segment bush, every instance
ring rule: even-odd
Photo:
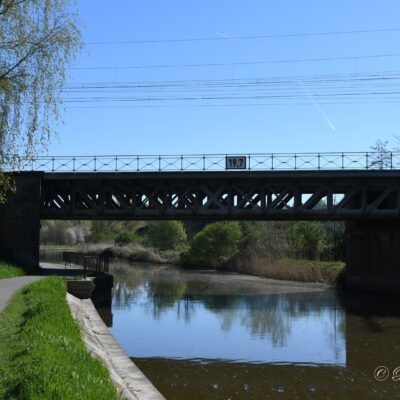
[[[114,240],[114,238],[122,229],[118,221],[112,221],[94,220],[91,224],[90,231],[91,235],[90,239],[93,243],[106,242],[110,242]]]
[[[218,222],[206,226],[202,231],[195,235],[192,245],[188,252],[182,255],[182,264],[189,266],[210,266],[214,268],[219,268],[224,264],[239,251],[242,237],[242,233],[237,222]]]
[[[58,245],[62,246],[67,245],[77,245],[85,243],[89,232],[89,227],[85,224],[76,223],[72,221],[41,221],[40,239],[40,243],[46,245]]]
[[[40,232],[40,241],[42,244],[63,245],[68,245],[68,239],[66,231],[67,227],[62,224],[55,224],[51,225],[49,224],[43,226]]]
[[[147,230],[145,237],[145,241],[149,244],[162,250],[171,250],[183,245],[187,241],[187,237],[182,222],[178,221],[156,221],[150,223]]]
[[[116,246],[122,246],[127,245],[131,243],[137,242],[140,240],[134,232],[126,231],[127,230],[123,231],[122,230],[119,234],[118,233],[114,239],[114,242]]]
[[[293,226],[293,239],[298,249],[305,252],[305,256],[310,259],[318,259],[323,246],[325,242],[326,232],[324,225],[322,223],[318,222],[298,221]]]
[[[89,228],[85,226],[76,225],[74,226],[66,229],[67,243],[72,246],[76,245],[80,245],[85,243],[89,232]]]
[[[290,235],[292,222],[288,221],[245,221],[240,223],[243,234],[242,249],[244,256],[260,256],[272,258],[277,258],[287,256],[290,251]]]
[[[331,222],[325,223],[326,229],[326,245],[328,246],[331,258],[335,260],[343,260],[345,257],[346,242],[345,239],[345,225],[343,221],[339,222]]]
[[[101,233],[97,233],[91,235],[90,241],[94,243],[111,242],[114,240],[114,235],[112,234]]]

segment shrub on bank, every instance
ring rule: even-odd
[[[82,339],[82,335],[79,327],[73,318],[65,298],[66,294],[65,282],[61,278],[55,277],[49,277],[29,285],[16,295],[0,317],[0,399],[41,400],[59,399],[78,400],[109,400],[118,399],[116,390],[109,376],[108,370],[96,359],[89,354]]]
[[[85,243],[88,237],[89,233],[89,228],[87,225],[75,224],[71,221],[41,221],[40,240],[41,245],[58,245],[62,246],[69,245],[79,245]]]
[[[232,257],[239,251],[242,234],[241,230],[237,222],[217,222],[206,226],[202,231],[195,235],[192,245],[188,251],[182,254],[182,264],[188,266],[200,266],[216,268],[220,268]]]
[[[308,259],[312,260],[319,259],[321,252],[325,242],[326,231],[324,226],[322,223],[315,221],[297,221],[293,226],[292,233],[295,246],[300,250],[306,255]]]
[[[91,242],[93,243],[112,242],[114,239],[114,234],[108,233],[95,233],[97,234],[92,234],[91,238]]]
[[[136,243],[140,242],[141,238],[140,238],[133,232],[124,230],[117,234],[114,240],[115,245],[118,246],[124,246],[132,243]]]
[[[149,224],[146,234],[145,238],[145,242],[161,250],[170,250],[175,249],[185,244],[187,240],[187,236],[182,221],[154,221]]]
[[[130,261],[138,261],[156,263],[166,263],[169,261],[163,257],[160,253],[149,247],[146,247],[140,244],[130,244],[130,245],[119,247],[108,247],[98,253],[104,255],[111,257],[123,259]]]
[[[290,241],[291,239],[291,231],[293,223],[290,221],[241,221],[240,224],[243,234],[243,238],[241,248],[241,252],[247,257],[251,255],[274,257],[274,258],[287,256],[291,251]]]

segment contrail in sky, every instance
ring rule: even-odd
[[[314,99],[310,93],[302,83],[303,82],[299,82],[307,96],[311,101],[314,105],[320,114],[325,120],[333,131],[337,130],[336,129],[323,110],[320,106]]]

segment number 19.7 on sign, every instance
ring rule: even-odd
[[[226,156],[226,169],[246,169],[246,156]]]

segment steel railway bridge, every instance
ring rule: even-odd
[[[299,220],[343,220],[373,218],[391,218],[400,217],[400,173],[396,171],[307,171],[275,172],[245,171],[243,172],[144,172],[72,173],[45,173],[41,178],[40,213],[42,219],[172,219]]]
[[[30,265],[38,263],[38,250],[40,219],[125,219],[148,220],[152,219],[259,220],[347,220],[347,250],[348,280],[354,287],[400,294],[400,223],[400,153],[383,152],[379,153],[365,152],[360,153],[255,154],[244,155],[134,156],[97,156],[22,158],[14,156],[9,159],[17,189],[0,212],[2,228],[0,232],[3,252],[8,252],[15,261]]]

